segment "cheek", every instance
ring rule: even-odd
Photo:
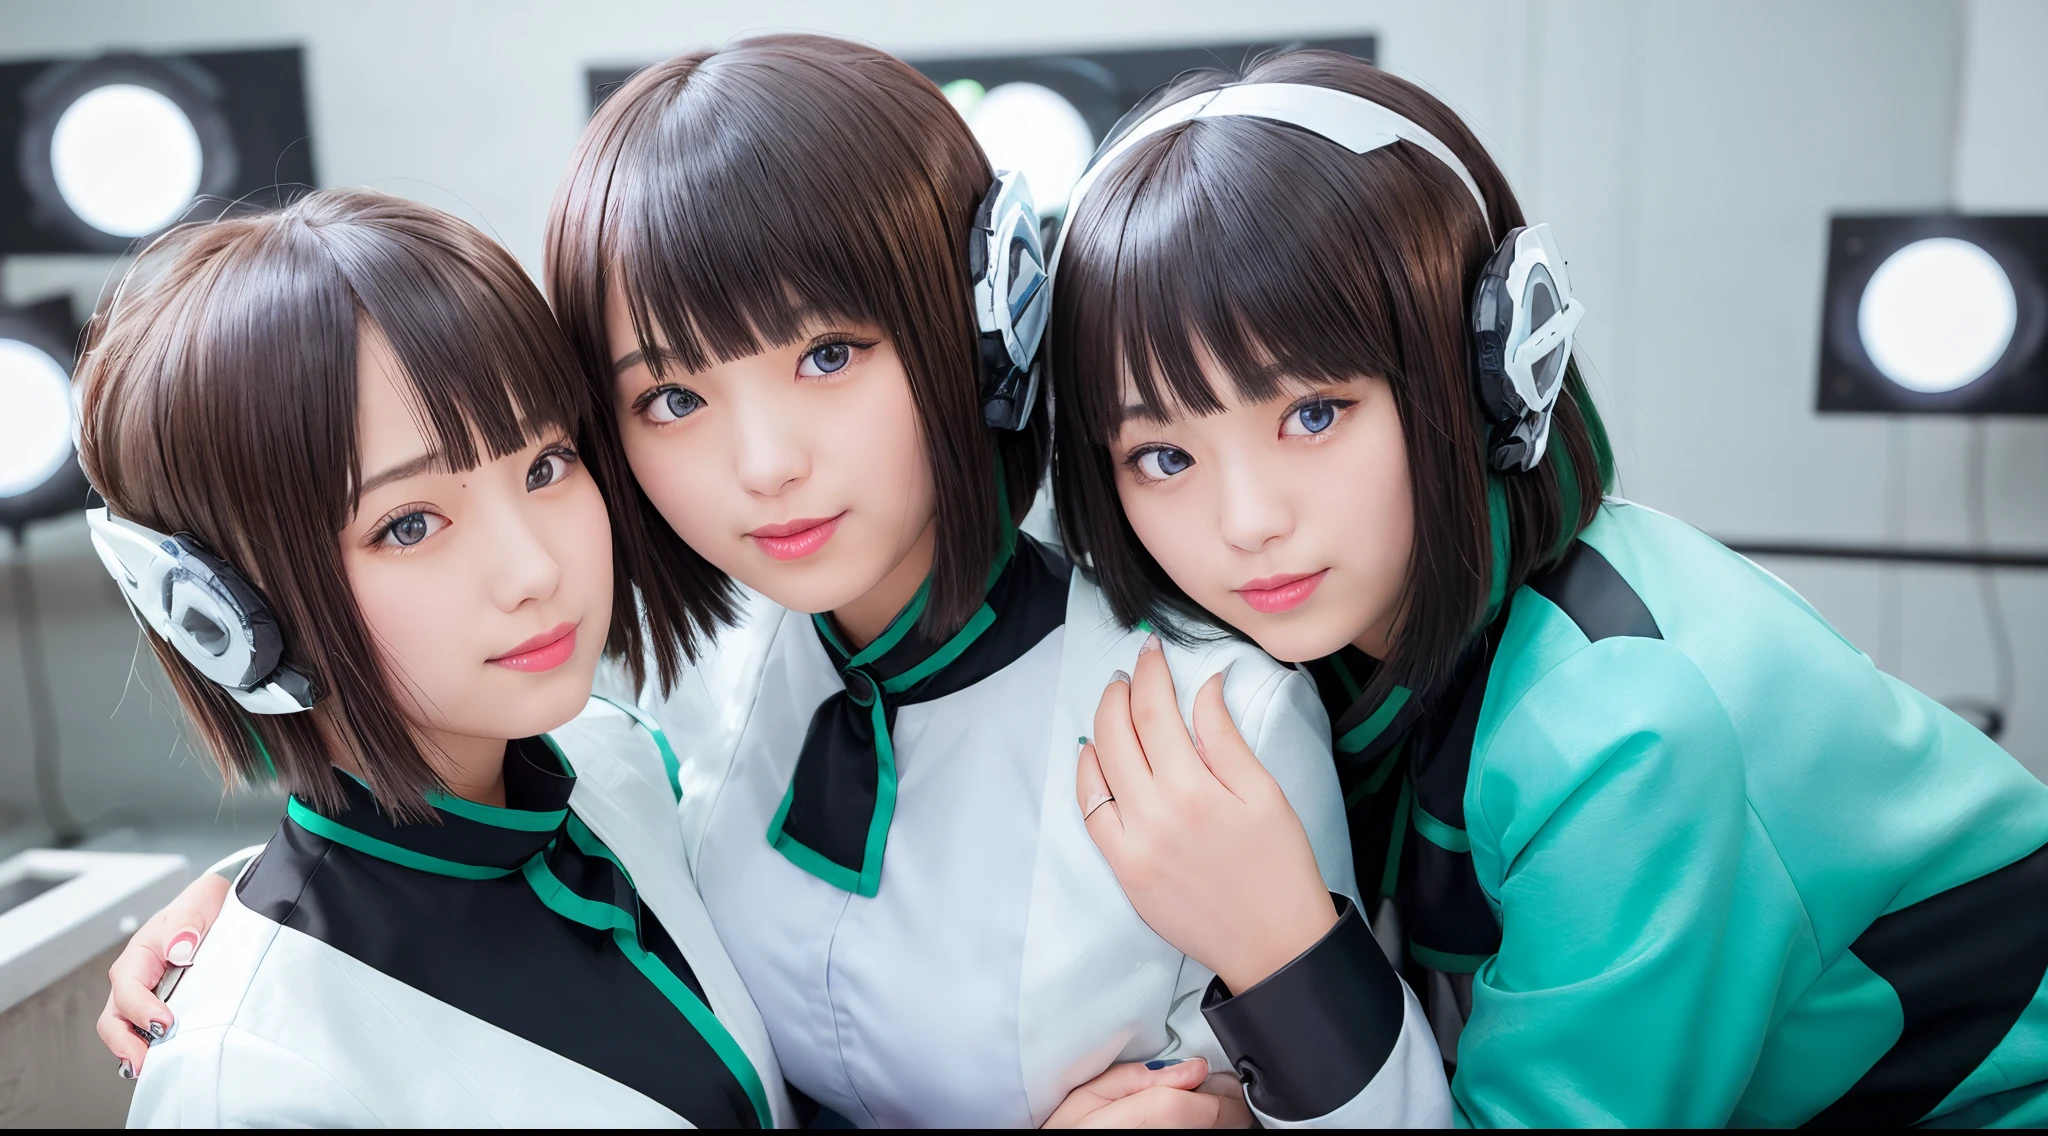
[[[1346,550],[1346,559],[1366,570],[1379,585],[1398,589],[1404,578],[1412,549],[1414,520],[1409,471],[1397,416],[1390,411],[1362,425],[1326,475],[1327,490],[1335,499],[1324,515],[1339,520],[1342,528],[1336,535],[1339,546]]]
[[[573,586],[572,598],[583,601],[594,615],[601,611],[608,620],[613,584],[613,550],[610,523],[602,494],[588,477],[581,477],[553,504],[555,516],[550,519],[549,529],[556,534],[552,551],[565,570],[564,583]]]
[[[1127,520],[1140,543],[1175,584],[1207,607],[1215,598],[1207,596],[1205,566],[1212,572],[1225,561],[1214,519],[1215,507],[1200,494],[1198,485],[1178,486],[1171,489],[1141,484],[1127,474],[1118,475],[1118,495]]]
[[[636,420],[621,423],[624,451],[633,479],[671,528],[687,543],[701,549],[716,534],[722,534],[727,527],[718,523],[715,503],[725,498],[716,488],[731,481],[731,471],[716,461],[707,446],[692,446]]]
[[[831,427],[815,434],[835,456],[828,466],[843,480],[837,488],[838,495],[846,504],[864,504],[877,509],[901,510],[902,524],[912,534],[921,531],[935,509],[935,488],[920,420],[907,379],[898,365],[891,374],[875,374],[870,381],[844,391],[844,397],[833,399]]]
[[[460,691],[450,689],[452,679],[463,672],[462,660],[478,622],[469,616],[477,600],[474,587],[444,587],[448,574],[419,571],[401,557],[386,558],[363,553],[349,568],[352,591],[382,666],[397,691],[411,691],[422,706],[453,702]]]

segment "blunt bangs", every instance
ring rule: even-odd
[[[1488,428],[1474,382],[1467,313],[1477,277],[1494,245],[1524,218],[1503,176],[1463,123],[1436,98],[1355,58],[1325,51],[1296,51],[1255,61],[1242,76],[1206,71],[1178,81],[1124,121],[1135,125],[1152,109],[1233,82],[1301,83],[1340,90],[1371,100],[1421,124],[1459,156],[1488,202],[1484,220],[1458,176],[1419,147],[1401,142],[1360,155],[1300,128],[1250,116],[1196,120],[1164,130],[1126,151],[1073,213],[1055,279],[1049,342],[1055,408],[1054,488],[1061,527],[1071,553],[1092,572],[1120,620],[1183,629],[1211,617],[1174,584],[1137,538],[1121,508],[1112,446],[1128,410],[1156,421],[1222,412],[1227,397],[1260,402],[1302,384],[1369,377],[1386,380],[1395,398],[1409,464],[1416,534],[1405,590],[1396,602],[1397,643],[1364,691],[1372,699],[1401,684],[1427,696],[1448,680],[1476,630],[1525,579],[1560,556],[1595,513],[1613,469],[1604,431],[1573,360],[1555,411],[1547,459],[1531,473],[1495,477],[1484,464]]]
[[[937,485],[936,545],[923,629],[942,638],[965,623],[981,603],[987,570],[1000,544],[1000,513],[1021,517],[1042,477],[1049,426],[1042,405],[1025,431],[994,438],[982,422],[978,391],[979,357],[966,259],[972,216],[994,176],[966,124],[930,81],[900,60],[862,44],[814,35],[772,35],[667,60],[639,72],[599,107],[558,190],[548,226],[547,277],[555,309],[601,406],[615,405],[613,360],[604,307],[615,283],[627,298],[637,347],[658,377],[701,369],[789,344],[816,317],[874,324],[890,338],[904,364]],[[607,481],[621,556],[651,632],[649,646],[664,687],[695,650],[738,614],[735,585],[681,541],[632,478],[612,414],[596,431],[607,453],[595,467]],[[998,464],[1009,499],[998,503]]]
[[[326,807],[342,804],[331,769],[338,758],[352,758],[383,807],[405,820],[432,817],[424,795],[443,784],[398,707],[399,680],[384,668],[348,581],[339,538],[354,512],[361,475],[357,441],[358,365],[363,336],[374,329],[393,350],[418,421],[449,467],[459,470],[520,450],[549,430],[567,431],[582,448],[590,419],[574,362],[538,292],[509,254],[454,217],[414,203],[367,191],[323,191],[278,211],[187,225],[152,244],[89,328],[80,367],[80,462],[115,514],[167,533],[190,533],[260,589],[284,636],[285,661],[311,678],[321,698],[310,713],[249,716],[165,642],[147,636],[197,734],[231,784],[270,782]]]

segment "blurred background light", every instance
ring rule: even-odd
[[[1995,259],[1978,246],[1959,239],[1943,237],[1917,241],[1892,254],[1872,275],[1859,303],[1858,328],[1863,345],[1878,370],[1893,381],[1915,391],[1935,393],[1955,390],[1981,377],[2003,356],[2011,341],[2016,322],[2016,299],[2011,280]]]
[[[19,497],[43,485],[60,470],[72,453],[72,421],[69,370],[40,348],[17,339],[0,337],[0,406],[6,409],[0,416],[0,499]]]
[[[290,193],[277,187],[311,186],[313,178],[301,52],[294,48],[177,54],[112,53],[84,59],[33,59],[0,63],[0,154],[13,158],[11,171],[0,172],[0,254],[119,252],[183,219],[201,199],[269,205]]]
[[[944,88],[948,97],[961,112],[995,169],[1017,169],[1025,174],[1041,217],[1063,215],[1068,195],[1091,157],[1097,142],[1080,112],[1069,100],[1046,86],[1032,82],[1008,82],[986,91],[976,80],[955,80]]]
[[[1932,213],[1916,216],[1838,217],[1832,222],[1823,317],[1819,410],[1981,414],[2048,414],[2048,359],[2040,349],[2048,323],[2048,299],[2041,282],[2048,274],[2048,217]]]
[[[116,83],[86,91],[61,113],[51,134],[49,160],[56,187],[70,209],[92,227],[116,236],[137,238],[175,222],[200,189],[203,160],[201,141],[191,121],[171,98],[148,87],[130,83]]]

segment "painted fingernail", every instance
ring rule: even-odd
[[[121,1078],[125,1080],[131,1080],[135,1079],[135,1073],[132,1064],[128,1061],[124,1059],[118,1064],[118,1072]]]
[[[1119,669],[1113,672],[1112,678],[1112,682],[1122,682],[1127,684],[1131,682],[1131,676],[1124,670]]]
[[[1162,649],[1158,635],[1156,633],[1149,634],[1140,649],[1140,654],[1150,651],[1157,651]]]
[[[183,931],[173,938],[166,952],[166,959],[172,966],[188,966],[192,963],[199,937],[195,931]]]
[[[1164,1059],[1145,1062],[1145,1067],[1149,1070],[1158,1070],[1182,1063],[1184,1059]]]
[[[1077,745],[1084,746],[1090,744],[1090,739],[1084,735],[1077,738]]]
[[[154,1040],[161,1040],[167,1035],[167,1026],[160,1022],[150,1021],[147,1027],[148,1032]]]

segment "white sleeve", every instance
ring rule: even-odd
[[[378,1116],[330,1075],[306,1059],[252,1033],[232,1026],[220,1026],[179,1034],[153,1048],[137,1083],[127,1122],[130,1128],[265,1128],[288,1127],[357,1128],[385,1126]]]

